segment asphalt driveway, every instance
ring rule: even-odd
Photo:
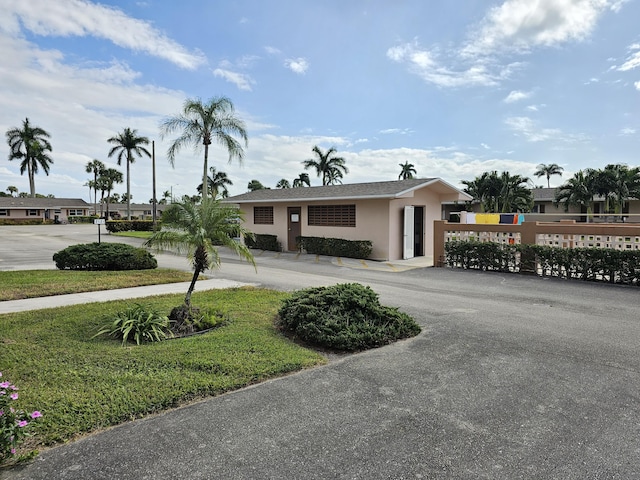
[[[333,361],[328,366],[312,369],[104,431],[69,444],[42,452],[29,466],[0,473],[1,479],[223,479],[407,479],[411,478],[566,479],[640,479],[640,289],[431,268],[392,273],[342,267],[290,258],[267,257],[259,262],[258,271],[225,256],[219,278],[285,289],[355,280],[373,286],[384,303],[398,306],[414,316],[424,329],[419,336],[397,344]]]

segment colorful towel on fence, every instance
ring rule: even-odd
[[[502,213],[504,214],[500,214],[500,224],[514,224],[514,219],[515,215],[513,214],[506,214]]]
[[[500,214],[486,213],[480,213],[476,214],[476,223],[479,224],[499,224],[500,222]]]

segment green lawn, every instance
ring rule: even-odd
[[[231,324],[201,335],[147,344],[122,347],[120,340],[92,336],[107,317],[134,302],[117,301],[11,314],[0,315],[0,373],[20,389],[19,407],[27,411],[38,410],[44,414],[38,421],[36,433],[24,446],[27,450],[66,441],[80,435],[204,397],[219,394],[290,372],[325,363],[321,355],[296,345],[278,333],[273,326],[273,319],[282,301],[288,294],[270,290],[245,288],[194,293],[192,301],[195,306],[216,308],[230,316]],[[145,298],[142,302],[166,312],[183,301],[183,294]]]
[[[137,238],[144,239],[146,240],[152,236],[154,232],[148,231],[125,231],[121,232],[113,233],[111,235],[117,236]]]
[[[0,292],[0,301],[93,291],[106,290],[139,286],[190,281],[193,275],[189,272],[165,269],[152,269],[121,272],[113,271],[30,270],[22,271],[0,271],[0,284],[2,288]]]

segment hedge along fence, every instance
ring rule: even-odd
[[[297,236],[296,241],[300,248],[311,254],[367,259],[371,254],[372,250],[372,242],[368,240],[350,240],[334,238],[315,237]]]
[[[450,241],[445,244],[446,265],[450,267],[505,272],[535,272],[541,276],[604,282],[640,286],[640,250],[621,250],[605,248],[564,248],[536,245],[516,245],[469,241]],[[534,269],[525,264],[529,262],[534,263]]]
[[[154,222],[151,220],[109,220],[105,222],[107,231],[111,233],[115,233],[125,231],[154,231]],[[157,229],[160,229],[160,222],[156,220]]]

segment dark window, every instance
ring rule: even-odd
[[[257,207],[257,205],[254,209],[254,224],[274,224],[273,211],[273,206],[263,206]]]
[[[0,209],[0,216],[10,216],[10,210],[8,209]]]
[[[544,214],[545,212],[545,206],[546,205],[542,204],[540,205],[539,206],[539,213]]]
[[[308,226],[329,226],[352,227],[356,226],[356,205],[321,205],[317,206],[308,206]]]
[[[34,209],[31,209],[27,211],[27,216],[39,216],[39,211]]]

